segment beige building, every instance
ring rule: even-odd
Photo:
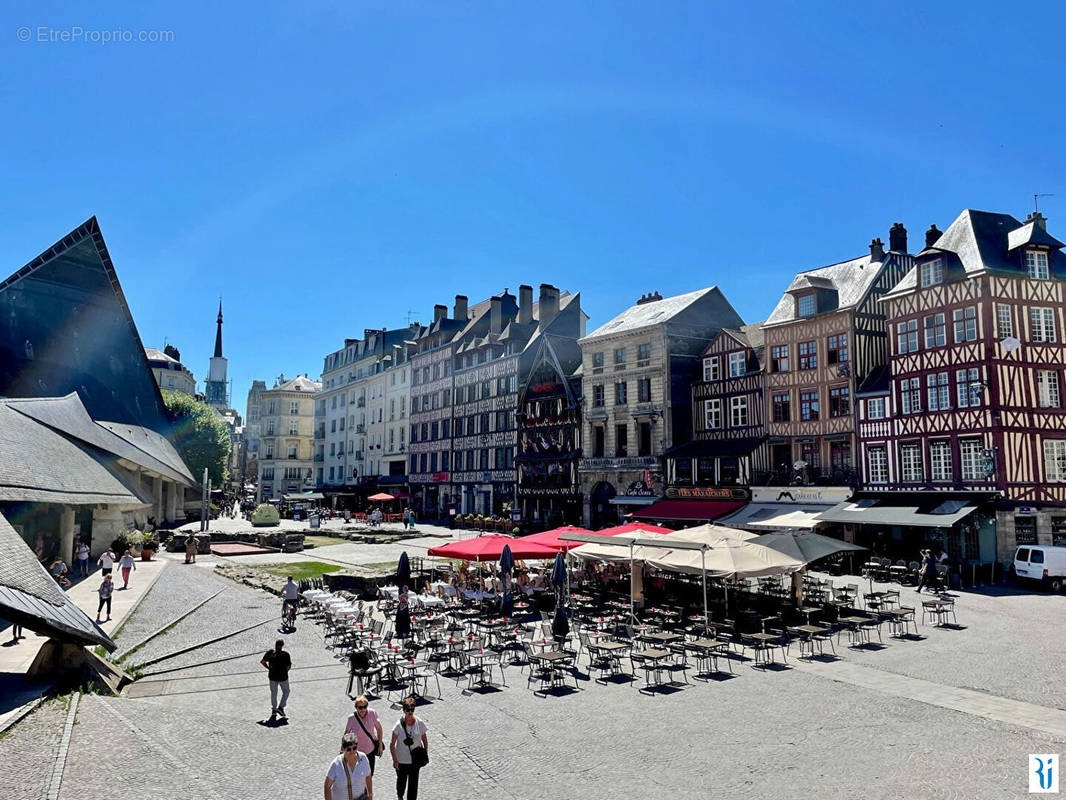
[[[168,345],[164,351],[149,347],[144,348],[151,372],[160,389],[181,392],[194,396],[196,392],[196,381],[192,372],[181,363],[179,350]]]
[[[281,499],[284,494],[310,490],[314,485],[312,453],[315,412],[315,395],[322,389],[322,384],[303,375],[287,380],[281,375],[272,389],[263,391],[260,396],[260,442],[258,468],[258,502],[264,502],[271,499]]]

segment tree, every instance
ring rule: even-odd
[[[229,428],[223,419],[213,408],[185,393],[163,390],[162,394],[173,429],[177,449],[197,481],[201,481],[205,466],[213,486],[221,487],[228,478],[227,462],[231,447]]]

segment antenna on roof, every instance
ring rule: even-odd
[[[1034,212],[1039,212],[1038,201],[1038,197],[1052,197],[1056,195],[1049,193],[1033,193],[1034,205]]]
[[[409,309],[406,315],[407,319],[407,326],[410,327],[412,320],[416,313]]]

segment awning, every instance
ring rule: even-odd
[[[668,458],[710,457],[736,456],[749,454],[764,441],[767,437],[747,437],[745,438],[691,441],[668,450],[664,455]]]
[[[296,502],[318,500],[326,499],[322,493],[313,492],[315,493],[292,493],[283,495],[283,499],[287,502]]]
[[[801,528],[806,529],[814,528],[821,520],[817,516],[833,508],[831,504],[805,504],[801,505],[780,503],[750,503],[736,512],[720,519],[720,524],[738,528],[750,528],[762,530],[771,529]]]
[[[635,519],[664,520],[699,521],[708,521],[715,520],[744,506],[744,502],[732,501],[670,500],[660,500],[632,514]]]
[[[818,516],[821,521],[844,523],[948,528],[976,510],[976,505],[960,500],[947,500],[924,511],[917,505],[894,505],[875,499],[862,499],[855,501],[846,501],[838,504]]]
[[[654,496],[623,496],[612,497],[608,502],[614,505],[637,506],[646,506],[657,502],[659,498]]]

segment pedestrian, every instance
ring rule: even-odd
[[[324,785],[324,800],[373,800],[372,767],[366,756],[358,750],[355,734],[347,732],[342,736],[341,753],[331,764],[328,770]]]
[[[274,650],[268,650],[261,660],[261,664],[268,669],[268,675],[270,687],[272,711],[270,720],[274,721],[277,716],[286,717],[285,705],[289,695],[289,685],[288,674],[291,667],[291,659],[288,652],[283,650],[284,644],[283,639],[277,639]],[[278,691],[279,687],[281,691],[280,704],[278,702]]]
[[[16,623],[12,623],[12,638],[11,643],[17,646],[19,639],[26,638],[23,634],[23,626]]]
[[[186,556],[186,564],[195,563],[198,546],[198,541],[195,535],[190,534],[186,540],[185,546]]]
[[[68,568],[61,558],[57,557],[52,564],[50,570],[57,583],[64,589],[70,588],[71,582],[67,576]]]
[[[97,562],[101,569],[101,576],[111,575],[114,564],[118,559],[114,551],[107,547],[99,557]]]
[[[87,577],[89,572],[88,564],[90,552],[90,548],[86,542],[82,539],[75,549],[75,575],[80,573],[83,577]]]
[[[406,788],[406,800],[417,800],[419,773],[422,767],[427,766],[429,758],[426,725],[415,717],[416,699],[411,695],[404,700],[402,716],[393,729],[390,746],[394,769],[397,773],[396,793],[399,800],[403,800]]]
[[[360,695],[354,700],[355,713],[348,718],[345,730],[346,734],[351,733],[356,735],[358,743],[359,752],[363,753],[368,757],[371,774],[374,774],[377,757],[383,754],[384,747],[382,727],[377,712],[369,708],[369,701],[365,695]]]
[[[930,550],[926,549],[921,552],[922,558],[921,575],[919,583],[915,592],[920,593],[923,586],[928,586],[935,594],[939,588],[939,583],[937,573],[937,563]]]
[[[409,591],[408,586],[404,585],[400,590],[398,596],[395,618],[395,637],[402,639],[406,639],[410,637],[411,627],[411,619],[409,601]]]
[[[128,584],[131,570],[136,570],[136,565],[130,549],[127,549],[119,561],[119,565],[124,583],[122,587],[123,590],[128,589]]]
[[[111,603],[114,586],[110,570],[103,577],[103,581],[98,589],[99,601],[96,619],[97,624],[101,623],[100,614],[106,604],[107,614],[106,622],[111,620]]]

